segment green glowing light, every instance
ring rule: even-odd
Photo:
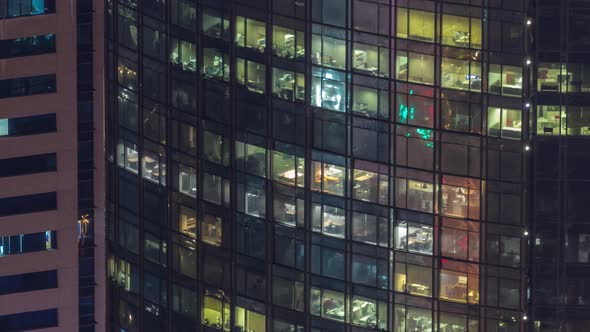
[[[432,130],[430,129],[420,128],[416,128],[416,132],[422,139],[426,140],[430,139],[432,134]]]

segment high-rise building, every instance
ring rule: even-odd
[[[104,40],[102,31],[103,5],[99,0],[0,0],[0,331],[40,330],[47,331],[85,331],[104,330],[105,295],[104,173],[103,152],[103,61],[104,55],[101,51]],[[101,225],[93,232],[95,223]]]
[[[534,61],[532,73],[532,107],[533,123],[531,153],[531,197],[530,208],[531,244],[530,267],[531,307],[530,332],[569,332],[589,330],[590,318],[590,211],[588,203],[590,196],[590,177],[587,166],[590,158],[590,1],[556,0],[552,1],[534,1],[530,11],[533,41],[531,56]]]
[[[527,1],[521,0],[143,0],[107,1],[107,218],[110,331],[422,331],[481,331],[522,332],[527,324],[528,181],[530,148],[529,81],[531,67]]]

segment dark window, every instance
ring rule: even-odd
[[[0,295],[22,292],[34,291],[53,288],[57,288],[57,273],[56,269],[51,271],[47,271],[5,276],[0,277]]]
[[[7,8],[6,17],[14,17],[36,15],[55,13],[55,0],[7,0]]]
[[[56,171],[56,156],[55,152],[50,154],[46,154],[6,159],[0,159],[0,177],[14,176],[28,174]]]
[[[0,80],[0,98],[4,98],[24,96],[56,92],[56,74],[48,75]]]
[[[7,58],[21,56],[27,56],[48,53],[54,53],[56,50],[55,37],[54,33],[49,35],[46,35],[20,38],[0,41],[0,58]]]
[[[44,193],[13,197],[9,197],[0,199],[0,216],[4,216],[18,214],[29,213],[56,209],[57,205],[57,195],[54,191],[49,193]]]
[[[0,119],[0,137],[7,136],[14,136],[38,134],[56,131],[56,114],[45,114],[43,115],[37,115],[33,116],[8,119]]]
[[[22,234],[5,236],[0,236],[0,256],[10,255],[38,251],[49,250],[57,248],[57,242],[56,231],[45,231],[47,232],[42,232],[26,234]]]
[[[14,331],[19,331],[45,328],[50,327],[54,327],[58,325],[58,313],[57,309],[46,309],[48,310],[43,310],[7,315],[0,316],[0,325],[5,332]]]

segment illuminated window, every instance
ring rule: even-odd
[[[203,324],[218,330],[230,331],[230,321],[231,309],[229,299],[224,296],[222,291],[213,292],[206,290],[205,295],[203,300],[202,323]]]
[[[289,59],[295,59],[300,60],[304,58],[305,54],[305,37],[304,32],[291,29],[284,27],[273,25],[273,54],[279,57]]]
[[[487,135],[491,137],[500,137],[508,139],[520,139],[522,134],[522,118],[521,111],[516,109],[505,109],[497,107],[488,107],[488,119],[487,123],[488,129]]]
[[[236,63],[236,78],[238,83],[247,87],[251,91],[257,93],[263,94],[266,89],[266,78],[265,74],[266,70],[266,65],[247,60],[237,58]]]
[[[266,332],[266,318],[264,314],[257,313],[253,311],[237,306],[236,307],[235,314],[236,316],[235,321],[235,325],[240,331],[259,332]]]
[[[325,318],[345,322],[347,318],[344,294],[340,292],[312,287],[310,291],[310,311],[312,315],[316,315]]]
[[[235,42],[237,46],[250,48],[258,51],[263,52],[266,46],[266,38],[265,23],[263,22],[248,18],[238,16],[236,19],[236,31]]]

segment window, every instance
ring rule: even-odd
[[[313,231],[340,238],[344,238],[346,233],[346,213],[345,209],[327,205],[312,203],[312,218],[313,222],[312,229]]]
[[[136,145],[125,141],[120,141],[117,146],[117,162],[118,166],[123,168],[133,173],[138,174],[139,157]]]
[[[193,126],[180,122],[172,120],[172,144],[177,148],[182,151],[191,155],[195,155],[197,152],[197,129]]]
[[[430,85],[434,84],[434,58],[432,55],[422,54],[398,50],[396,54],[396,78],[397,80],[428,84]]]
[[[352,111],[357,115],[373,118],[387,119],[389,116],[389,92],[386,90],[380,90],[362,86],[354,85],[352,90],[353,96]]]
[[[217,50],[209,48],[203,48],[203,75],[208,78],[212,78],[225,81],[229,81],[230,74],[229,57],[227,54],[224,54]]]
[[[263,22],[248,18],[237,16],[236,21],[236,31],[235,42],[237,46],[250,48],[256,50],[260,52],[264,52],[266,45],[266,38],[265,23]]]
[[[25,37],[8,40],[0,40],[0,59],[5,58],[36,55],[48,53],[55,53],[56,49],[56,42],[54,33],[48,35],[44,35],[29,37]]]
[[[475,222],[471,222],[455,219],[447,218],[443,218],[443,224],[441,238],[441,255],[448,257],[465,260],[475,261],[479,261],[480,234],[479,233],[480,225]]]
[[[236,232],[236,248],[238,253],[259,259],[264,260],[266,256],[266,222],[263,220],[242,215],[237,215]]]
[[[0,80],[0,98],[17,97],[51,93],[56,92],[56,74],[48,75],[29,77],[19,78]]]
[[[0,119],[0,137],[10,136],[31,135],[52,132],[56,131],[56,114],[45,114],[43,115],[39,115],[7,119]]]
[[[239,331],[262,332],[266,332],[266,319],[264,314],[257,313],[253,311],[240,307],[241,306],[236,306],[235,316],[236,315],[235,321],[235,325]]]
[[[388,35],[390,28],[390,17],[389,19],[390,12],[389,3],[381,1],[381,5],[376,3],[363,0],[355,0],[353,4],[352,14],[353,16],[353,27],[355,30],[374,33],[378,33],[384,35]]]
[[[482,121],[481,110],[480,112],[481,105],[451,100],[441,100],[441,127],[446,130],[471,133],[481,134]]]
[[[194,168],[180,164],[178,167],[178,176],[177,174],[178,188],[179,192],[180,192],[193,197],[196,197],[197,189],[197,178],[196,171]]]
[[[383,204],[388,204],[388,198],[389,186],[388,175],[367,171],[360,169],[355,169],[353,172],[353,188],[352,190],[353,198],[366,201]],[[356,163],[360,165],[360,162]]]
[[[142,160],[142,168],[143,178],[144,178],[155,183],[158,183],[164,186],[166,185],[166,158],[162,155],[145,150]]]
[[[304,243],[302,238],[297,238],[297,234],[293,234],[292,229],[280,226],[275,226],[274,245],[274,261],[279,264],[295,268],[301,270],[305,269],[304,268],[305,248]]]
[[[275,25],[273,25],[273,54],[278,57],[292,60],[294,59],[301,60],[305,57],[304,32],[291,29]]]
[[[177,230],[183,234],[194,239],[196,237],[197,225],[196,213],[194,209],[181,205],[179,205],[178,208]]]
[[[394,233],[395,249],[429,255],[432,255],[433,251],[433,225],[422,224],[405,220],[398,217],[401,220],[396,220],[396,223]]]
[[[300,311],[304,311],[304,284],[300,282],[281,278],[277,277],[273,277],[272,284],[272,294],[273,304],[294,310]]]
[[[161,265],[165,267],[167,264],[167,243],[165,239],[161,233],[158,235],[146,232],[144,236],[144,257],[148,260]]]
[[[345,276],[345,255],[344,251],[323,246],[312,245],[311,254],[312,261],[311,266],[312,273],[337,279],[344,280]]]
[[[187,29],[194,31],[196,26],[196,12],[195,3],[191,1],[187,0],[172,0],[172,12],[171,16],[172,20],[172,23],[180,26]]]
[[[441,194],[440,212],[442,215],[459,218],[467,218],[479,220],[480,210],[480,185],[479,180],[474,179],[450,176],[444,175],[442,181]]]
[[[520,266],[521,259],[520,255],[521,251],[521,241],[519,237],[505,235],[489,234],[487,240],[487,258],[489,263],[494,264],[499,264],[505,266],[517,267]]]
[[[213,292],[206,290],[203,301],[202,324],[209,326],[218,330],[230,331],[230,321],[231,309],[229,299],[222,295],[222,292]]]
[[[410,89],[408,94],[402,93],[398,93],[397,98],[397,104],[396,108],[397,122],[426,128],[434,128],[434,99],[430,89],[423,91],[415,91],[414,89]],[[424,94],[424,96],[418,95],[418,93]]]
[[[197,264],[196,241],[194,238],[187,238],[173,234],[172,259],[172,264],[175,271],[191,278],[196,279]]]
[[[273,180],[283,184],[291,186],[304,187],[305,183],[304,179],[304,169],[305,159],[302,157],[278,151],[272,151],[272,176]]]
[[[257,93],[264,94],[266,87],[266,78],[265,74],[266,70],[266,65],[243,59],[237,58],[236,78],[238,83],[248,88],[248,90]]]
[[[203,222],[201,224],[201,239],[204,243],[209,244],[215,246],[222,246],[222,219],[213,215],[205,214],[203,218]]]
[[[387,302],[379,301],[354,295],[351,302],[350,311],[351,323],[358,326],[367,327],[384,331],[388,329],[387,318],[388,314],[387,307]]]
[[[242,170],[248,173],[262,177],[266,177],[266,150],[265,148],[250,144],[237,141],[236,144],[236,162],[238,169]]]
[[[230,39],[230,20],[219,12],[212,10],[208,8],[205,8],[203,13],[202,20],[202,30],[205,35],[210,37],[217,38],[229,41]]]
[[[421,41],[430,42],[434,42],[435,21],[433,12],[423,11],[422,10],[410,9],[399,7],[397,10],[397,16],[396,35],[400,38],[406,38]]]
[[[291,101],[298,101],[302,102],[305,101],[305,77],[303,73],[298,73],[273,67],[272,78],[272,93],[275,97]]]
[[[343,293],[326,289],[316,288],[318,287],[312,287],[310,291],[310,311],[312,315],[316,315],[325,318],[340,321],[342,322],[347,321],[347,314],[345,302],[345,297]]]
[[[203,138],[203,152],[205,160],[215,163],[220,164],[227,166],[229,165],[230,153],[229,149],[230,143],[224,136],[213,133],[208,131],[204,131]]]
[[[315,34],[315,29],[312,38],[312,50],[311,59],[313,64],[340,69],[345,69],[346,65],[347,44],[343,37],[331,37],[327,35],[323,35]],[[343,31],[337,30],[332,31],[325,28],[324,33],[335,33],[335,35],[339,35]],[[313,28],[319,28],[315,24]]]
[[[480,49],[482,45],[482,20],[478,18],[473,18],[442,14],[442,24],[441,43],[447,45]]]
[[[432,268],[396,262],[394,269],[395,273],[394,280],[394,290],[400,292],[404,292],[418,296],[432,297],[432,284],[433,286]]]
[[[117,285],[125,291],[135,293],[139,293],[139,271],[136,265],[134,265],[124,260],[120,259],[119,258],[117,266],[116,279]],[[112,261],[112,264],[115,264],[115,261]]]
[[[312,184],[312,190],[313,190],[340,196],[344,196],[345,190],[346,168],[341,166],[333,165],[328,163],[317,161],[312,161],[312,168],[313,177]]]
[[[377,46],[358,43],[353,43],[353,53],[352,66],[354,71],[372,76],[389,77],[389,49],[387,43],[383,41],[382,45]]]
[[[229,206],[230,200],[230,181],[220,176],[204,172],[203,175],[203,199],[207,201],[218,205]]]
[[[295,189],[296,188],[286,187],[275,183],[273,193],[273,216],[275,221],[295,226],[303,227],[304,223],[304,205],[303,194]]]
[[[265,182],[260,179],[254,178],[246,178],[246,181],[237,185],[237,200],[238,198],[237,206],[238,210],[252,216],[264,218],[266,214],[266,195]]]
[[[137,50],[138,46],[138,39],[139,39],[137,23],[138,19],[138,15],[136,10],[126,7],[119,3],[118,10],[118,39],[119,43],[133,50]]]
[[[4,331],[19,331],[41,329],[58,326],[58,309],[48,309],[46,310],[34,311],[0,316],[0,323]]]
[[[341,72],[317,67],[312,67],[311,105],[336,111],[345,112],[347,103],[347,91],[345,74]]]
[[[567,92],[567,87],[568,75],[566,67],[564,64],[556,63],[540,63],[537,70],[537,91],[556,92]]]
[[[14,17],[36,15],[55,13],[55,0],[7,0],[7,8],[6,17]]]
[[[52,153],[50,154],[44,154],[31,156],[12,158],[4,159],[0,159],[0,177],[4,177],[21,175],[56,171],[57,167],[56,154]]]
[[[162,115],[158,113],[165,110],[160,110],[158,106],[154,106],[152,109],[144,108],[143,115],[143,124],[144,136],[162,144],[166,144],[166,118]]]
[[[447,88],[462,90],[481,91],[482,80],[481,65],[481,61],[479,53],[475,52],[470,56],[465,52],[458,51],[448,55],[458,56],[457,58],[443,57],[441,65],[441,86]]]
[[[172,309],[177,312],[185,316],[195,319],[198,310],[196,305],[197,293],[193,290],[176,285],[173,285]]]
[[[57,279],[57,273],[56,269],[51,271],[37,272],[16,275],[0,276],[0,295],[11,294],[15,293],[57,288],[58,284]]]
[[[401,305],[396,305],[394,312],[394,332],[419,331],[433,331],[432,318],[432,311],[430,310],[411,307],[405,307]]]
[[[0,216],[4,216],[45,211],[57,209],[57,192],[49,192],[47,193],[42,193],[22,196],[12,197],[0,198]]]
[[[467,273],[467,268],[465,264],[450,261],[446,261],[443,264],[443,269],[440,270],[440,292],[439,299],[455,302],[475,304],[479,303],[479,275]],[[458,268],[463,271],[454,271],[445,269],[445,265],[451,268]],[[470,265],[470,270],[475,270],[479,267],[475,265]]]
[[[489,71],[488,82],[489,86],[488,91],[491,93],[518,97],[522,95],[522,91],[523,75],[521,67],[497,64],[489,64]]]
[[[382,246],[387,246],[388,242],[388,220],[387,218],[370,214],[357,212],[353,212],[352,219],[352,239],[354,240]]]
[[[168,297],[167,294],[167,290],[165,280],[159,278],[149,273],[144,273],[143,293],[144,299],[146,303],[144,304],[147,312],[153,313],[157,316],[162,307],[166,305]]]
[[[366,285],[383,289],[387,289],[388,281],[388,261],[384,259],[380,259],[363,255],[353,254],[352,259],[351,271],[352,277],[352,282]]]
[[[434,192],[432,183],[415,180],[396,178],[396,206],[402,208],[409,208],[407,209],[433,213],[433,194]]]
[[[0,257],[8,255],[18,254],[30,252],[50,250],[57,248],[57,240],[56,231],[47,231],[45,232],[0,236]]]
[[[556,135],[565,134],[567,130],[566,120],[567,116],[566,112],[562,111],[560,105],[537,105],[537,135]]]
[[[182,70],[191,72],[195,72],[197,68],[196,57],[196,45],[190,42],[174,38],[173,37],[170,55],[170,62],[177,67]]]
[[[500,137],[508,139],[520,139],[522,134],[522,118],[521,111],[516,109],[505,109],[498,107],[488,107],[488,119],[487,123],[488,129],[488,136],[493,137]]]

